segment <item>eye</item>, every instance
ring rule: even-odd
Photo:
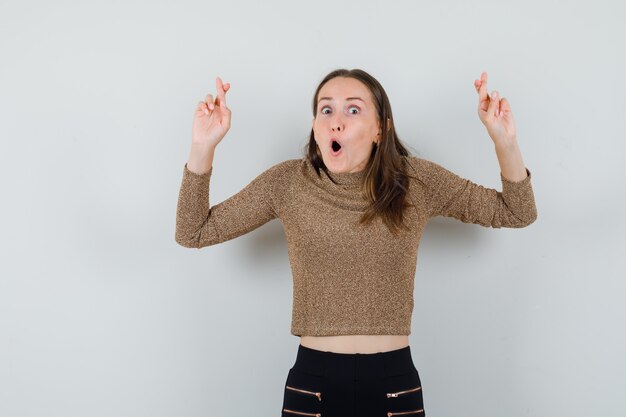
[[[349,109],[353,109],[353,108],[358,110],[358,112],[357,113],[351,112],[351,114],[356,114],[360,113],[360,108],[358,106],[354,105],[353,105],[349,107]],[[326,109],[330,109],[329,108],[328,106],[324,106],[320,111],[321,114],[327,114],[329,113],[323,111]]]

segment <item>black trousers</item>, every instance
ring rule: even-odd
[[[318,417],[391,417],[395,416],[418,417],[425,416],[420,376],[412,360],[410,346],[386,352],[368,353],[340,353],[318,350],[299,345],[295,362],[289,371],[285,385],[281,417],[313,416]]]

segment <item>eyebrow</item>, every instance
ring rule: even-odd
[[[349,97],[345,100],[360,100],[365,103],[365,102],[362,98],[358,97]],[[331,97],[323,97],[318,100],[318,103],[322,101],[323,100],[333,100],[333,98]]]

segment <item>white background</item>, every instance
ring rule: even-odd
[[[320,1],[298,2],[2,1],[0,5],[0,166],[2,183],[0,269],[0,416],[111,416],[122,417],[279,415],[285,381],[300,339],[290,335],[292,283],[281,221],[273,221],[238,239],[200,250],[183,248],[174,242],[175,212],[182,171],[189,152],[192,116],[197,102],[215,91],[216,75],[232,85],[226,99],[232,111],[232,128],[215,152],[211,204],[227,199],[273,163],[301,156],[310,131],[313,91],[325,74],[338,67],[366,69],[382,83],[390,98],[399,135],[412,152],[485,186],[501,189],[498,164],[492,141],[477,116],[474,80],[487,70],[489,91],[496,89],[511,102],[525,165],[531,170],[539,219],[524,229],[492,229],[439,217],[428,223],[418,254],[411,347],[421,377],[428,416],[625,416],[623,389],[626,382],[624,196],[625,119],[625,7],[620,1],[432,2]]]

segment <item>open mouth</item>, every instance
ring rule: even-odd
[[[331,153],[334,157],[335,156],[339,154],[342,147],[341,148],[341,144],[335,140],[332,140],[331,145]]]

